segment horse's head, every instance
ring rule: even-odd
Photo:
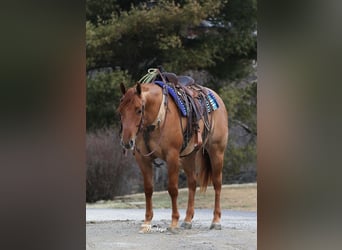
[[[144,106],[144,102],[141,88],[141,84],[139,83],[134,87],[130,88],[126,91],[125,86],[121,83],[120,87],[123,95],[120,102],[118,109],[121,119],[122,130],[121,137],[121,145],[126,149],[134,149],[136,137],[142,125],[143,112]]]

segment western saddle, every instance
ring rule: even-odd
[[[195,83],[194,79],[188,76],[178,76],[174,73],[167,72],[163,72],[162,74],[164,78],[170,82],[175,84],[175,85],[179,84],[184,86],[188,86],[194,84],[196,84]]]
[[[203,119],[205,126],[206,130],[209,130],[208,125],[208,115],[207,110],[205,106],[205,95],[207,95],[206,89],[199,85],[195,83],[194,79],[189,76],[178,76],[174,73],[169,72],[165,72],[162,68],[158,68],[160,73],[160,77],[163,82],[168,83],[172,83],[184,102],[187,107],[190,111],[188,118],[188,125],[185,134],[184,138],[183,149],[187,145],[194,132],[196,134],[195,139],[195,149],[199,149],[203,144],[202,133],[201,129],[199,125],[199,120]],[[204,139],[205,138],[208,131],[205,131]]]

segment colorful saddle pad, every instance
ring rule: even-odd
[[[189,114],[190,113],[186,106],[184,101],[174,88],[168,84],[166,84],[162,81],[154,81],[154,83],[158,85],[162,88],[166,85],[166,88],[170,96],[172,97],[180,111],[181,111],[182,116],[187,117]],[[206,105],[205,105],[207,109],[208,113],[215,110],[219,107],[218,103],[213,93],[208,90],[208,94],[207,94],[205,99]]]

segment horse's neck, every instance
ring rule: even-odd
[[[159,86],[153,85],[152,85],[145,91],[141,93],[143,93],[143,97],[145,104],[145,120],[147,124],[152,124],[156,117],[157,117],[162,100],[162,90]]]

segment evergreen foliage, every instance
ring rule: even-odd
[[[230,137],[224,165],[225,170],[224,183],[233,178],[243,167],[253,165],[256,169],[256,110],[257,82],[256,77],[250,81],[250,76],[255,76],[255,69],[257,42],[256,0],[216,0],[148,1],[98,0],[86,0],[86,31],[87,103],[87,131],[94,131],[99,128],[110,127],[117,128],[119,124],[119,118],[115,112],[121,95],[119,85],[121,81],[127,86],[131,86],[145,74],[147,69],[162,65],[167,71],[179,74],[186,72],[204,72],[207,77],[203,84],[213,89],[220,94],[226,105],[229,116]],[[241,139],[241,135],[234,134],[235,127],[239,127],[245,131],[246,137]]]
[[[118,125],[119,118],[116,112],[121,96],[120,88],[119,86],[122,81],[126,86],[131,83],[130,79],[131,79],[126,71],[115,70],[117,71],[104,72],[106,71],[94,71],[87,76],[87,101],[86,112],[87,120],[86,118],[87,126],[88,130],[91,130],[108,127],[113,127]]]

